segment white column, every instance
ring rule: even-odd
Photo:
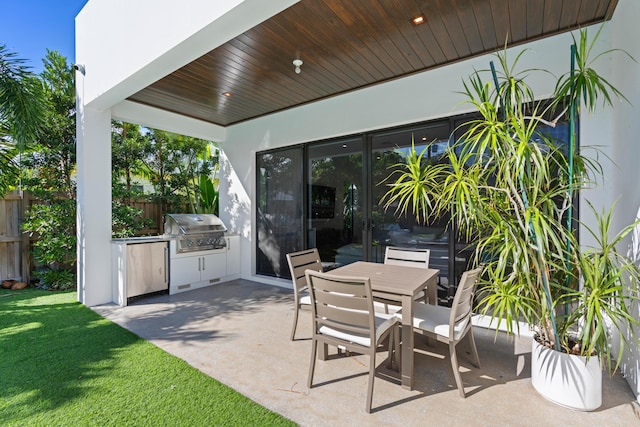
[[[616,211],[613,218],[612,231],[616,232],[640,217],[640,188],[638,184],[638,160],[640,156],[640,148],[637,139],[640,129],[638,114],[640,102],[640,87],[638,83],[640,76],[640,63],[636,62],[640,59],[640,47],[637,42],[640,32],[640,28],[637,24],[637,18],[640,14],[640,2],[632,0],[621,0],[616,8],[612,22],[612,40],[610,48],[621,49],[633,57],[635,62],[619,52],[611,55],[614,69],[612,82],[627,98],[631,103],[617,102],[611,116],[612,133],[610,139],[613,166],[611,171],[615,198],[617,198]],[[640,338],[640,328],[627,325],[626,336],[631,345],[625,346],[621,362],[621,370],[635,395],[640,404],[640,348],[633,343],[632,327],[636,336]],[[618,249],[632,257],[640,264],[640,228],[618,244]],[[631,307],[633,317],[640,320],[640,305],[636,304]]]
[[[111,259],[111,130],[110,124],[111,118],[110,110],[98,111],[85,107],[82,103],[82,94],[78,92],[77,113],[77,244],[78,301],[88,306],[112,302]]]

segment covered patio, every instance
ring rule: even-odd
[[[146,298],[126,307],[109,304],[94,307],[94,310],[264,406],[304,426],[339,425],[432,425],[515,426],[548,425],[583,426],[588,425],[625,426],[636,425],[640,417],[636,400],[620,372],[611,378],[603,372],[603,404],[597,411],[588,413],[567,410],[545,400],[533,389],[530,379],[530,338],[517,339],[482,328],[473,328],[482,365],[481,369],[474,368],[464,346],[459,357],[467,398],[463,400],[458,394],[444,344],[430,347],[422,340],[418,344],[428,355],[416,353],[416,381],[414,390],[404,390],[398,384],[397,373],[382,368],[375,380],[372,414],[364,411],[369,357],[356,355],[344,356],[317,363],[314,386],[310,391],[306,386],[310,353],[310,311],[301,311],[296,341],[289,340],[293,309],[293,293],[289,290],[245,280],[238,280],[171,296],[165,295]],[[383,351],[378,358],[378,363],[384,363],[386,355]]]
[[[292,313],[291,281],[258,273],[258,153],[434,120],[470,112],[459,93],[462,79],[478,69],[487,69],[496,49],[501,49],[509,36],[511,58],[525,49],[531,51],[518,63],[523,69],[542,68],[558,76],[568,71],[572,35],[567,31],[586,26],[603,29],[595,50],[622,49],[640,60],[638,0],[570,0],[506,2],[489,0],[427,1],[368,1],[230,0],[217,2],[158,0],[90,0],[76,19],[78,300],[264,405],[306,425],[385,422],[407,425],[418,421],[483,425],[573,424],[628,425],[637,420],[630,404],[640,394],[640,354],[633,348],[623,353],[621,369],[624,374],[605,381],[603,408],[592,414],[571,413],[542,400],[529,385],[527,356],[530,341],[515,347],[502,336],[493,344],[493,332],[477,331],[482,370],[463,372],[463,380],[472,391],[466,400],[459,399],[446,359],[442,367],[430,368],[424,356],[418,356],[417,390],[409,392],[392,383],[377,379],[373,400],[373,408],[384,408],[367,417],[364,411],[366,370],[357,357],[319,364],[316,378],[329,381],[308,393],[305,387],[310,347],[309,340],[287,341]],[[111,249],[111,119],[129,122],[218,142],[222,150],[220,180],[220,218],[239,239],[240,280],[178,295],[149,299],[125,308],[114,307]],[[619,229],[639,217],[640,197],[637,175],[640,91],[640,65],[619,54],[597,65],[629,100],[579,116],[580,145],[599,146],[606,158],[602,182],[579,197],[608,208],[619,199],[614,227]],[[415,11],[442,20],[397,36],[392,26],[409,25]],[[555,89],[548,82],[534,81],[535,92],[548,97]],[[629,251],[640,252],[639,236],[624,242]],[[299,74],[295,72],[292,59],[304,60]],[[320,33],[333,27],[338,36]],[[346,39],[348,30],[362,39]],[[400,46],[403,38],[413,42]],[[346,376],[348,381],[331,381]]]

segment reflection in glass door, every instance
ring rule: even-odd
[[[447,227],[449,217],[432,218],[427,224],[420,223],[409,212],[406,216],[395,212],[397,203],[386,209],[381,201],[388,188],[385,184],[388,177],[396,178],[393,172],[404,162],[402,155],[410,150],[413,141],[416,151],[420,153],[425,150],[422,163],[426,164],[444,161],[444,154],[449,142],[450,124],[447,121],[428,125],[396,131],[374,134],[371,138],[371,242],[370,250],[373,260],[383,261],[386,246],[425,248],[430,250],[430,267],[439,269],[440,298],[446,298],[448,294],[451,267],[450,252],[450,231]],[[462,264],[467,260],[461,260]]]
[[[256,208],[257,237],[256,242],[256,272],[263,275],[290,278],[286,257],[287,253],[304,249],[304,195],[302,179],[303,175],[303,149],[299,147],[292,147],[286,149],[261,153],[257,155]]]
[[[364,193],[363,170],[363,146],[361,137],[310,146],[308,152],[308,247],[317,247],[325,267],[336,267],[363,259],[363,200]]]

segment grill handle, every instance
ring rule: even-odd
[[[168,283],[168,264],[169,250],[167,246],[165,246],[164,251],[164,278],[165,284]]]

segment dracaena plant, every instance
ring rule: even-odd
[[[640,221],[629,224],[612,237],[609,233],[615,204],[608,210],[603,209],[599,212],[589,203],[596,220],[595,226],[581,225],[593,239],[593,245],[583,247],[579,261],[579,268],[582,280],[582,287],[569,293],[566,298],[574,304],[574,309],[569,315],[566,323],[573,326],[578,325],[576,340],[579,344],[578,353],[587,355],[596,354],[604,356],[603,361],[611,368],[612,352],[611,340],[612,334],[618,334],[617,342],[622,346],[638,344],[634,336],[629,343],[623,332],[625,323],[638,327],[638,319],[633,314],[638,312],[640,271],[634,260],[619,252],[617,248],[625,237],[635,230]],[[615,366],[620,363],[623,352],[619,350]]]
[[[464,124],[461,129],[462,136],[446,151],[447,164],[428,165],[423,160],[423,154],[411,149],[386,180],[389,189],[381,201],[388,207],[395,206],[398,214],[412,214],[422,221],[440,217],[447,211],[464,241],[474,241],[474,263],[484,266],[482,297],[478,305],[495,319],[504,320],[510,330],[520,319],[533,326],[550,347],[568,352],[574,348],[569,336],[576,333],[583,344],[576,349],[579,354],[609,356],[609,347],[603,344],[609,336],[602,318],[609,316],[617,327],[623,322],[637,323],[630,314],[629,304],[637,298],[636,284],[637,270],[617,252],[602,239],[599,251],[608,253],[607,259],[617,262],[596,261],[596,252],[581,252],[571,221],[573,200],[579,190],[593,185],[601,169],[599,163],[576,151],[574,138],[569,138],[569,149],[542,129],[572,114],[578,99],[583,99],[587,108],[593,109],[596,98],[610,104],[611,93],[619,95],[618,91],[592,69],[589,55],[593,47],[585,31],[581,31],[576,50],[578,58],[576,71],[561,77],[552,100],[539,101],[526,82],[527,76],[539,70],[514,71],[522,51],[510,65],[506,50],[497,54],[498,70],[476,72],[463,83],[463,93],[477,113],[477,118]],[[607,293],[592,290],[599,289],[588,282],[601,279],[593,275],[595,270],[611,282],[606,288],[617,290]],[[609,232],[605,213],[597,215],[601,237]],[[634,280],[622,282],[623,273],[632,275]],[[617,292],[630,285],[630,292]],[[585,287],[578,286],[582,277]]]

